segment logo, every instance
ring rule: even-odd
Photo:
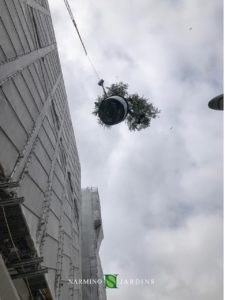
[[[105,287],[108,288],[117,288],[117,278],[118,274],[106,274],[104,275],[105,277]]]
[[[70,284],[83,285],[101,285],[106,287],[104,288],[116,289],[122,287],[120,286],[137,285],[143,285],[149,285],[153,286],[155,284],[155,280],[152,278],[125,278],[118,278],[118,274],[104,274],[104,281],[103,278],[96,278],[76,279],[68,279],[68,283]]]

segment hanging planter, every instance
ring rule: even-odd
[[[150,126],[151,119],[156,117],[160,112],[159,109],[154,107],[152,103],[149,103],[147,99],[136,94],[129,95],[127,91],[128,85],[121,82],[116,84],[113,84],[109,87],[107,87],[107,94],[103,85],[104,81],[100,79],[99,85],[103,87],[104,95],[99,97],[95,103],[95,109],[92,113],[97,116],[100,124],[105,127],[109,127],[117,124],[125,120],[128,126],[129,130],[133,131],[142,129],[146,128]]]
[[[126,100],[122,97],[118,96],[110,96],[103,100],[100,104],[98,112],[98,115],[101,121],[105,124],[111,126],[111,125],[115,125],[121,122],[126,118],[128,111],[128,104]]]

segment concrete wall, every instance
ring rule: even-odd
[[[48,268],[48,274],[43,276],[47,283],[44,293],[46,299],[81,299],[81,288],[68,285],[68,279],[81,278],[80,221],[81,193],[80,188],[80,165],[73,130],[56,44],[48,3],[46,0],[0,0],[0,165],[4,170],[4,176],[0,177],[9,182],[18,182],[19,186],[13,190],[20,197],[24,197],[24,202],[15,209],[7,208],[6,213],[10,225],[16,220],[19,225],[11,226],[14,241],[19,251],[21,260],[30,257],[43,256],[44,260],[41,265]],[[3,215],[0,215],[0,222],[3,228],[2,243],[8,239],[8,232]],[[20,228],[24,232],[20,237],[19,233]],[[33,278],[33,289],[36,282]]]
[[[103,239],[103,233],[102,224],[100,203],[98,191],[96,188],[88,188],[82,190],[82,224],[81,222],[82,231],[82,278],[86,280],[89,279],[103,279],[103,275],[99,253],[100,246]],[[103,284],[83,284],[83,300],[106,300],[106,293],[104,285],[104,281]]]

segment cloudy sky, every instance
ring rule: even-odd
[[[203,300],[222,299],[222,137],[222,112],[208,109],[207,104],[210,99],[222,92],[222,0],[122,0],[96,0],[70,1],[75,18],[90,56],[106,85],[121,81],[128,83],[130,93],[136,92],[149,98],[161,111],[160,118],[153,120],[151,127],[139,132],[129,132],[125,124],[119,124],[109,130],[99,127],[92,113],[95,98],[103,92],[97,84],[97,79],[86,57],[62,0],[49,0],[52,14],[77,143],[82,169],[82,187],[95,186],[99,189],[105,238],[102,244],[101,253],[104,273],[116,273],[122,278],[155,278],[155,286],[123,286],[116,290],[107,290],[108,300],[120,299],[125,300],[187,300],[194,299]]]

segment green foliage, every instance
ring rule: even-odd
[[[112,126],[107,125],[101,121],[101,120],[98,116],[99,107],[101,103],[105,98],[105,96],[98,96],[98,97],[95,103],[93,104],[95,104],[94,111],[92,113],[96,116],[98,117],[98,121],[99,125],[100,125],[105,128],[109,128]]]
[[[107,97],[115,95],[120,96],[126,99],[128,103],[129,107],[128,114],[125,120],[127,124],[130,131],[135,131],[135,130],[139,131],[146,128],[150,126],[151,120],[155,118],[159,115],[160,111],[158,108],[154,107],[152,103],[148,102],[148,99],[143,96],[141,98],[138,94],[134,94],[128,95],[128,85],[122,82],[118,82],[120,83],[113,84],[109,87],[106,87],[107,91]],[[101,102],[106,98],[104,95],[98,97],[95,103],[95,107],[93,113],[94,115],[98,116],[98,110]],[[98,118],[99,124],[105,127],[112,127],[106,125]]]

